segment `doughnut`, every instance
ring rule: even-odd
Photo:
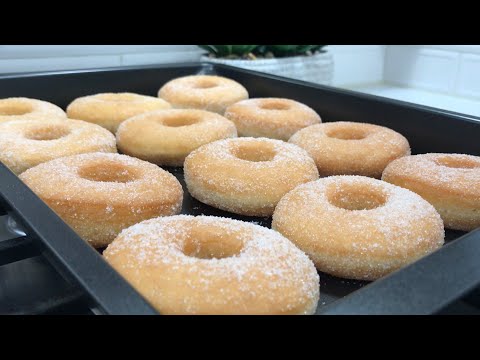
[[[319,277],[311,260],[289,241],[276,232],[264,227],[241,221],[221,217],[179,215],[148,220],[124,230],[107,248],[103,254],[107,262],[117,271],[162,314],[209,314],[213,315],[270,314],[282,315],[291,314],[314,314],[319,297]]]
[[[129,118],[146,112],[171,108],[170,104],[163,100],[155,97],[147,96],[131,93],[101,93],[94,95],[80,97],[71,102],[67,108],[67,113],[68,117],[82,120],[97,124],[115,133],[119,125],[124,121]]]
[[[372,124],[348,122],[333,122],[314,125],[299,131],[293,135],[289,142],[298,145],[307,151],[314,160],[318,168],[321,177],[336,175],[362,175],[379,179],[386,166],[392,161],[403,156],[410,155],[410,146],[406,138],[400,134],[388,128]]]
[[[272,228],[288,238],[311,258],[318,270],[342,278],[362,280],[375,280],[411,263],[441,247],[444,242],[444,230],[441,218],[432,205],[411,191],[379,180],[361,176],[331,176],[297,187],[282,198],[275,210],[273,217]]]
[[[194,75],[174,79],[166,83],[158,92],[159,97],[169,102],[173,107],[183,109],[200,109],[218,113],[222,116],[228,106],[237,102],[248,98],[248,92],[242,85],[233,80],[219,76],[201,75]]]
[[[218,140],[237,136],[236,128],[234,124],[222,116],[211,112],[200,110],[193,110],[171,109],[142,114],[129,119],[121,124],[116,134],[118,146],[122,153],[136,157],[159,165],[176,166],[183,166],[185,158],[192,151],[205,144]]]
[[[78,120],[46,119],[42,121],[34,120],[22,120],[0,123],[0,159],[14,174],[19,174],[26,170],[39,164],[57,158],[77,154],[95,152],[102,152],[117,153],[115,137],[107,130],[99,126]]]
[[[54,118],[64,119],[67,117],[64,111],[60,107],[45,101],[21,97],[14,97],[10,98],[0,99],[0,123],[13,120],[25,120],[23,119],[40,120]]]
[[[263,138],[234,138],[214,142],[203,146],[191,153],[186,159],[184,165],[184,172],[185,180],[188,190],[192,196],[201,202],[219,209],[246,216],[272,216],[275,207],[282,196],[300,184],[318,179],[318,172],[313,161],[304,150],[294,145],[278,140]]]
[[[239,136],[254,137],[265,137],[288,141],[292,135],[301,129],[321,122],[320,116],[311,108],[303,104],[290,99],[274,98],[259,98],[253,99],[243,100],[228,107],[225,112],[225,117],[234,122],[238,130]]]
[[[179,214],[182,205],[183,193],[181,185],[174,176],[153,164],[124,155],[105,153],[89,153],[55,159],[31,168],[20,175],[20,179],[62,218],[82,238],[95,247],[104,247],[114,240],[121,230],[141,221],[155,217]]]
[[[405,157],[394,161],[388,165],[383,174],[382,180],[413,191],[432,204],[442,217],[446,228],[465,231],[471,231],[480,226],[480,157],[462,154],[453,154],[431,153]]]

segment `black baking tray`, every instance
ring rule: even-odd
[[[87,70],[5,75],[0,77],[0,98],[19,96],[45,100],[65,108],[74,98],[101,92],[132,92],[154,96],[162,85],[173,78],[195,74],[215,74],[236,80],[247,88],[251,97],[285,97],[307,104],[321,115],[323,122],[338,121],[366,122],[386,126],[403,134],[410,142],[413,153],[440,152],[480,155],[480,118],[331,87],[293,80],[223,65],[204,63],[189,63]],[[447,244],[432,254],[390,275],[371,283],[337,278],[321,273],[321,297],[316,314],[435,314],[480,285],[480,229],[467,233],[446,230]],[[27,235],[6,246],[9,256],[21,257],[23,253],[42,254],[68,282],[76,293],[96,309],[96,313],[113,314],[156,314],[155,310],[103,260],[99,253],[84,242],[11,172],[0,164],[0,205],[23,226]],[[196,215],[204,214],[235,218],[269,227],[272,219],[239,216],[210,207],[190,197],[185,187],[182,168],[165,168],[176,176],[184,186],[185,194],[182,213]]]

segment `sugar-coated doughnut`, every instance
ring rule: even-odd
[[[418,194],[433,205],[440,214],[444,222],[446,228],[467,231],[471,231],[480,226],[480,157],[471,155],[459,154],[430,153],[405,157],[394,161],[388,165],[383,174],[382,179],[383,180],[410,190]]]
[[[373,124],[348,122],[333,122],[316,125],[300,130],[288,141],[305,149],[315,161],[321,177],[335,175],[359,175],[380,178],[385,167],[392,161],[403,156],[410,155],[410,145],[405,137],[391,129]]]
[[[214,142],[203,146],[191,153],[185,160],[184,169],[185,180],[189,191],[192,196],[202,202],[217,208],[241,215],[254,216],[271,216],[276,205],[283,195],[297,186],[306,182],[318,179],[318,172],[313,161],[304,150],[294,145],[278,140],[263,138],[233,138]]]
[[[67,108],[67,113],[68,117],[82,120],[97,124],[115,133],[119,125],[124,121],[129,118],[146,112],[171,108],[171,105],[165,101],[156,97],[141,95],[133,93],[102,93],[98,94],[76,98]]]
[[[313,314],[319,298],[319,277],[311,260],[289,241],[275,231],[253,224],[225,218],[201,216],[197,217],[181,215],[148,220],[124,230],[108,247],[103,254],[107,261],[162,314]]]
[[[198,109],[215,112],[223,115],[227,107],[232,104],[248,98],[248,92],[242,85],[235,81],[224,77],[207,75],[194,75],[174,79],[168,82],[159,89],[158,96],[167,101],[175,108]]]
[[[444,242],[444,233],[443,222],[433,206],[416,194],[406,189],[378,180],[361,176],[332,176],[297,187],[280,200],[273,216],[272,229],[276,230],[293,242],[311,258],[319,270],[339,277],[363,280],[374,280],[390,273],[438,249]]]
[[[23,120],[27,119],[32,120],[40,120],[56,118],[64,119],[67,117],[64,111],[60,107],[48,102],[40,100],[21,97],[14,97],[10,98],[0,99],[0,123],[13,120]]]
[[[26,171],[20,175],[20,179],[46,203],[85,240],[95,247],[104,247],[114,240],[121,230],[141,221],[155,217],[179,214],[182,205],[183,193],[181,185],[174,176],[153,164],[124,155],[103,153],[89,153],[60,158],[41,164]]]
[[[301,129],[321,122],[321,118],[314,110],[307,106],[294,100],[278,98],[259,98],[255,99],[249,99],[238,102],[228,107],[225,112],[225,117],[234,122],[237,128],[239,136],[254,137],[265,137],[288,141],[291,136]]]
[[[117,153],[115,137],[107,130],[94,124],[78,120],[46,119],[42,121],[34,120],[22,120],[0,123],[0,159],[9,169],[18,174],[41,163],[57,158],[77,154],[95,152]]]
[[[177,166],[183,166],[185,158],[192,151],[205,144],[218,140],[237,136],[235,124],[218,114],[202,110],[172,109],[142,114],[129,119],[121,124],[116,134],[118,146],[122,153],[152,162],[158,165]]]

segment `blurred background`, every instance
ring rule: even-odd
[[[318,71],[313,64],[296,64],[297,70],[310,69],[309,81],[329,84],[334,86],[450,110],[471,115],[480,116],[480,45],[329,45],[322,48],[324,67]],[[195,45],[0,45],[0,74],[96,68],[198,61],[206,58],[207,51]],[[311,72],[321,72],[322,76],[317,79]],[[283,74],[283,76],[299,77],[294,74]],[[265,67],[259,71],[268,71]]]

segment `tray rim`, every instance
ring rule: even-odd
[[[476,123],[480,121],[480,116],[472,115],[410,102],[381,96],[372,94],[363,93],[359,91],[342,88],[329,85],[323,85],[276,75],[237,67],[230,65],[213,63],[206,61],[198,61],[194,62],[170,63],[140,65],[136,65],[83,69],[76,69],[52,71],[43,71],[0,74],[0,80],[5,79],[11,79],[35,77],[91,73],[113,72],[151,69],[174,68],[183,68],[187,67],[213,70],[212,73],[217,68],[222,68],[263,77],[282,81],[294,84],[321,89],[327,89],[332,92],[360,97],[403,106],[419,110],[423,110],[431,113],[444,114],[461,118],[462,120]]]

